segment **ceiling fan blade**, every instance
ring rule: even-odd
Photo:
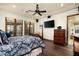
[[[43,15],[39,12],[37,13],[41,16]]]
[[[36,12],[32,10],[26,10],[28,11],[24,11],[27,12]]]
[[[47,11],[45,10],[41,11],[38,11],[44,13]]]

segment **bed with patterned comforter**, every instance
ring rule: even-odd
[[[25,36],[20,36],[12,37],[8,38],[8,44],[4,44],[0,46],[0,56],[21,56],[29,53],[34,49],[39,47],[44,48],[45,46],[42,40],[38,37],[32,36],[27,36],[29,35]]]

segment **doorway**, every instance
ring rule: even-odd
[[[34,23],[30,22],[24,21],[24,32],[25,30],[24,35],[30,35],[34,34]]]
[[[71,15],[67,17],[68,20],[67,21],[68,25],[67,23],[67,29],[68,27],[67,31],[68,35],[67,36],[68,41],[68,45],[73,45],[74,36],[78,35],[79,33],[79,14],[73,14],[75,15]]]

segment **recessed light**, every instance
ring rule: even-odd
[[[13,8],[16,8],[16,5],[12,5]]]
[[[65,5],[62,3],[59,5],[62,7]]]

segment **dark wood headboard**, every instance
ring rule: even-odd
[[[44,38],[40,35],[38,34],[31,34],[31,36],[35,36],[40,38],[42,39]]]

